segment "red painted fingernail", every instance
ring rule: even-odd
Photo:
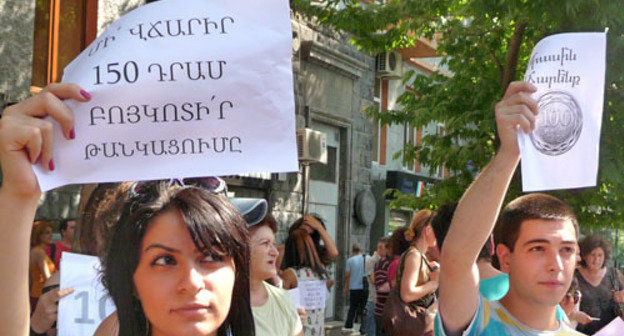
[[[56,168],[55,167],[53,160],[51,159],[49,162],[49,170],[52,171]]]
[[[88,100],[92,98],[91,94],[90,94],[84,90],[81,90],[80,93],[84,98]]]
[[[70,139],[75,139],[75,129],[73,128],[69,131],[69,135]]]

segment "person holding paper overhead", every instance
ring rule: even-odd
[[[312,238],[306,229],[301,227],[292,231],[285,241],[284,256],[281,276],[284,282],[284,289],[291,289],[299,287],[299,284],[303,282],[320,282],[324,284],[323,291],[328,290],[327,283],[328,275],[321,260]],[[325,334],[324,328],[325,310],[324,308],[310,309],[306,310],[307,318],[303,325],[304,332],[305,336],[320,336]],[[324,298],[325,292],[316,294]]]
[[[529,83],[514,82],[509,85],[503,98],[496,106],[496,118],[501,147],[495,156],[464,194],[458,206],[441,252],[439,287],[439,309],[435,325],[436,335],[514,335],[582,335],[556,319],[556,306],[565,294],[573,277],[576,261],[578,226],[574,213],[566,203],[554,197],[543,194],[531,194],[520,197],[509,203],[502,212],[499,219],[502,231],[502,240],[497,249],[501,267],[509,272],[510,289],[507,295],[498,301],[489,301],[479,295],[479,277],[476,262],[480,250],[491,234],[508,187],[520,158],[517,137],[517,131],[529,133],[534,128],[537,111],[536,102],[530,95],[537,89]]]
[[[215,336],[253,336],[253,320],[249,303],[248,261],[249,257],[248,238],[244,220],[224,196],[214,194],[201,188],[170,183],[149,182],[137,184],[124,205],[123,213],[110,243],[105,266],[105,282],[117,307],[120,320],[120,336],[152,335],[157,336],[190,335]],[[89,101],[90,95],[75,84],[50,84],[39,94],[4,110],[0,125],[0,159],[3,181],[0,191],[0,246],[13,253],[0,253],[0,266],[7,274],[0,278],[0,296],[4,307],[12,308],[0,310],[0,335],[25,336],[29,334],[28,279],[28,242],[32,223],[41,193],[38,182],[31,165],[35,163],[40,164],[47,170],[54,170],[52,140],[54,136],[53,123],[58,123],[66,140],[71,141],[76,135],[73,125],[74,115],[61,99],[71,99],[81,102]]]

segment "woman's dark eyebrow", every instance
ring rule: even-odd
[[[162,244],[157,243],[155,244],[151,244],[144,249],[145,252],[151,249],[155,248],[159,248],[167,251],[173,253],[180,253],[180,250],[169,247]]]

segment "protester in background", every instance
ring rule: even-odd
[[[577,330],[589,335],[592,335],[609,323],[615,318],[622,315],[622,308],[624,308],[624,286],[616,269],[606,266],[607,261],[611,258],[611,246],[601,235],[589,235],[579,242],[581,253],[581,266],[576,270],[575,275],[578,281],[582,297],[580,304],[580,310],[588,315],[592,318],[598,319],[585,324],[579,324]]]
[[[41,221],[34,222],[34,228],[32,234],[29,266],[30,286],[30,300],[31,310],[35,308],[38,298],[42,295],[42,290],[46,281],[56,270],[55,265],[46,253],[46,249],[52,244],[52,237],[53,233],[51,224],[49,222]]]
[[[283,272],[281,274],[284,289],[290,289],[297,288],[302,282],[319,281],[326,282],[328,275],[321,261],[312,238],[306,229],[301,227],[293,230],[287,238],[284,245],[284,257],[282,265]],[[325,313],[325,308],[306,310],[307,317],[303,324],[303,328],[305,336],[323,336],[325,333],[324,325]],[[318,295],[325,295],[324,291]]]
[[[301,320],[290,295],[286,290],[273,286],[265,281],[277,276],[276,261],[278,252],[275,242],[275,233],[277,229],[277,223],[271,215],[267,215],[266,201],[259,199],[247,199],[247,201],[240,200],[237,206],[239,210],[243,208],[252,209],[265,209],[261,211],[240,211],[244,214],[249,213],[245,218],[249,229],[251,251],[250,260],[250,285],[251,303],[255,325],[255,336],[304,336]],[[257,206],[260,202],[264,206]]]
[[[410,242],[405,238],[405,232],[407,231],[407,227],[401,227],[394,230],[390,238],[390,248],[391,262],[388,268],[388,279],[390,286],[390,288],[394,288],[396,284],[396,278],[399,262],[402,255],[410,246]]]
[[[352,257],[349,258],[346,263],[344,284],[343,289],[343,296],[349,300],[349,307],[345,324],[345,328],[349,329],[353,328],[353,323],[357,316],[362,316],[365,301],[363,281],[365,264],[366,262],[365,257],[362,253],[362,249],[358,243],[353,243],[352,248]]]
[[[576,328],[579,323],[586,324],[592,321],[589,316],[583,312],[580,311],[580,302],[582,295],[579,289],[579,285],[577,279],[574,277],[569,288],[566,294],[560,302],[560,306],[568,318],[566,322],[571,328]]]
[[[492,260],[495,250],[495,243],[491,234],[490,237],[481,250],[477,258],[477,267],[479,271],[479,279],[480,277],[479,288],[480,292],[487,300],[498,300],[505,296],[509,288],[509,284],[508,275],[493,267]],[[442,248],[446,235],[450,227],[453,216],[457,206],[456,202],[443,204],[438,210],[436,215],[432,221],[432,228],[436,238],[438,251]]]
[[[413,217],[409,227],[404,234],[405,240],[411,243],[408,249],[402,254],[398,268],[396,286],[399,291],[401,300],[409,305],[418,306],[431,310],[426,317],[426,325],[423,335],[433,335],[433,322],[435,314],[435,310],[434,303],[436,299],[435,291],[438,289],[438,277],[439,271],[437,263],[429,261],[425,255],[428,249],[436,246],[435,236],[430,225],[431,219],[435,216],[435,212],[428,210],[419,210]],[[389,330],[384,330],[391,334],[396,334]]]
[[[42,294],[37,302],[31,317],[30,336],[36,336],[43,335],[52,336],[56,335],[56,327],[58,308],[58,303],[60,299],[74,292],[73,288],[66,288],[62,290],[59,289],[60,277],[60,271],[53,274],[46,282],[42,290]]]
[[[91,186],[83,186],[81,193],[81,204],[78,211],[80,223],[76,231],[75,248],[73,252],[88,255],[97,256],[97,251],[102,251],[106,249],[107,237],[111,236],[108,232],[117,221],[132,182],[124,182],[122,183],[107,183]],[[31,336],[41,334],[56,335],[56,325],[59,300],[73,292],[73,288],[59,289],[60,269],[46,281],[42,294],[31,317]],[[119,332],[119,325],[116,311],[102,322],[96,331],[95,336],[117,336]],[[85,192],[88,188],[89,192]]]
[[[47,247],[46,251],[48,255],[54,263],[57,270],[60,270],[60,263],[61,257],[63,252],[71,252],[74,238],[74,234],[76,223],[75,219],[63,219],[59,224],[59,232],[62,238]]]
[[[374,312],[375,324],[375,332],[377,336],[383,336],[387,335],[383,329],[383,322],[382,317],[384,309],[390,290],[390,282],[388,278],[388,269],[392,261],[390,243],[390,239],[384,237],[385,249],[385,256],[381,256],[381,259],[375,264],[374,271],[374,278],[376,297]]]
[[[293,222],[289,229],[289,235],[296,229],[302,228],[308,231],[315,245],[315,247],[322,263],[326,268],[339,254],[338,250],[333,240],[327,231],[324,222],[320,216],[312,214],[307,214]],[[278,249],[280,253],[277,260],[277,265],[278,269],[282,269],[281,264],[283,259],[284,247],[282,244]]]
[[[378,241],[377,248],[372,257],[367,260],[365,267],[365,272],[368,283],[369,293],[365,308],[365,335],[370,336],[376,336],[375,311],[375,305],[377,297],[375,283],[375,276],[374,276],[376,264],[383,258],[385,258],[387,249],[387,243],[388,239],[385,237],[381,237]]]

